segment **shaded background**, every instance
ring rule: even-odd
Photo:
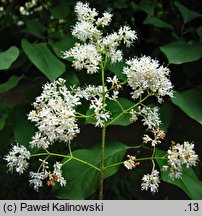
[[[47,70],[42,68],[32,60],[21,39],[29,41],[31,45],[35,43],[44,43],[50,53],[57,59],[55,64],[59,64],[62,68],[55,71],[56,76],[61,76],[68,79],[70,84],[81,85],[97,82],[97,74],[86,78],[85,71],[76,72],[71,68],[71,63],[61,59],[61,51],[70,48],[76,42],[71,36],[71,27],[75,22],[75,15],[73,9],[76,1],[72,0],[44,1],[37,0],[34,4],[29,1],[17,1],[1,0],[0,5],[0,53],[15,45],[20,51],[17,60],[9,67],[5,69],[0,69],[0,183],[0,199],[54,199],[50,188],[44,186],[38,194],[29,186],[27,174],[20,175],[7,173],[7,169],[3,158],[15,140],[26,146],[35,130],[34,125],[27,121],[26,116],[31,109],[31,104],[36,96],[41,93],[41,85],[52,79],[56,78],[49,75]],[[160,111],[167,131],[167,135],[162,149],[166,150],[172,139],[181,142],[185,140],[193,141],[196,146],[196,151],[200,158],[202,154],[201,142],[202,138],[202,129],[201,125],[202,119],[202,90],[201,86],[202,60],[202,4],[200,0],[180,0],[176,1],[144,0],[120,0],[114,1],[105,0],[101,1],[89,1],[91,7],[95,7],[99,12],[110,11],[114,14],[111,26],[107,31],[116,30],[121,26],[127,24],[137,31],[138,39],[130,49],[124,49],[126,56],[135,56],[148,55],[158,59],[171,69],[171,79],[178,97],[174,100],[166,99],[166,103]],[[159,193],[154,195],[140,190],[141,178],[146,171],[150,172],[151,163],[141,164],[141,168],[130,172],[121,167],[116,175],[105,180],[105,199],[190,199],[179,187],[162,182],[159,188]],[[117,126],[112,126],[107,134],[107,140],[116,140],[129,145],[135,145],[140,143],[144,128],[139,123],[125,127]],[[73,148],[84,148],[92,146],[100,141],[100,131],[91,125],[82,124],[80,136],[74,140]],[[195,169],[198,178],[202,179],[201,162]],[[121,69],[119,65],[108,69],[112,73],[118,73]],[[127,88],[122,96],[130,98]],[[92,195],[89,199],[97,199],[96,195]],[[143,152],[136,152],[140,156]]]

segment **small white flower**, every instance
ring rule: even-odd
[[[104,106],[102,97],[101,95],[97,97],[93,97],[90,102],[90,106],[89,108],[94,110],[96,121],[96,122],[95,126],[98,127],[103,127],[105,122],[109,119],[110,119],[110,113],[109,111],[105,111],[106,103]]]
[[[138,119],[139,112],[138,112],[133,109],[131,109],[130,112],[131,116],[130,121],[132,122],[136,122]]]
[[[11,150],[8,155],[5,156],[4,160],[8,161],[7,162],[7,166],[9,167],[9,171],[13,172],[13,170],[14,168],[16,172],[20,174],[22,174],[26,168],[27,168],[29,164],[28,164],[27,160],[30,159],[30,152],[23,146],[18,144],[13,146]]]
[[[159,176],[159,172],[156,170],[155,170],[150,174],[144,175],[142,179],[141,189],[144,190],[148,191],[150,189],[151,192],[154,193],[158,192],[159,182],[160,184]]]
[[[125,43],[127,47],[130,47],[133,42],[133,41],[137,39],[137,36],[136,31],[132,30],[131,29],[129,26],[124,26],[120,28],[118,34],[119,32],[119,36],[120,34],[122,38],[124,43]]]
[[[36,172],[31,172],[29,173],[31,180],[30,178],[29,182],[32,187],[32,184],[34,188],[37,192],[39,189],[39,188],[43,186],[43,180],[47,178],[48,175],[43,172],[39,172],[35,173]]]
[[[65,180],[63,176],[62,178],[62,169],[61,171],[62,164],[58,162],[56,162],[53,166],[54,168],[53,175],[57,177],[57,182],[60,183],[61,186],[66,186],[66,180]]]
[[[97,19],[96,24],[98,26],[103,26],[101,27],[108,26],[111,21],[112,16],[113,15],[107,12],[104,12],[103,15],[103,17]]]

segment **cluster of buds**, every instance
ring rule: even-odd
[[[127,155],[128,160],[124,161],[124,166],[128,169],[132,169],[137,168],[140,164],[140,162],[135,162],[136,158],[135,156]]]

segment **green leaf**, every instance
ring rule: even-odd
[[[66,50],[68,50],[73,47],[76,42],[76,40],[71,36],[67,35],[63,37],[56,41],[52,40],[48,40],[50,41],[48,42],[51,47],[55,53],[59,58],[62,58],[62,52]]]
[[[107,111],[108,109],[111,113],[111,119],[113,119],[118,118],[114,121],[113,121],[112,125],[119,125],[126,126],[133,123],[130,121],[131,115],[129,113],[125,113],[119,117],[118,117],[123,111],[124,110],[126,110],[134,105],[134,103],[129,100],[125,98],[119,98],[117,99],[118,103],[116,101],[110,100],[107,101]],[[122,109],[123,107],[123,110]]]
[[[0,92],[4,92],[9,90],[17,86],[20,81],[24,76],[22,75],[20,76],[11,76],[5,83],[1,84],[0,85]]]
[[[154,5],[152,1],[145,0],[141,0],[139,7],[140,10],[145,12],[150,15],[153,16],[154,12]]]
[[[170,103],[166,102],[168,103],[165,103],[161,105],[160,105],[159,109],[161,121],[160,128],[161,129],[165,131],[167,131],[167,130],[169,127],[172,121],[173,115],[173,107]]]
[[[180,92],[175,92],[174,97],[171,99],[174,104],[176,105],[184,112],[190,117],[201,124],[202,124],[202,90],[200,89],[195,88],[187,90]]]
[[[42,37],[46,29],[46,27],[42,25],[39,21],[40,20],[34,19],[28,19],[30,20],[26,20],[25,22],[27,29],[24,30],[24,32],[28,33],[37,37],[40,38]]]
[[[201,41],[202,39],[202,26],[201,26],[197,28],[197,33]]]
[[[195,11],[190,10],[184,6],[184,5],[177,1],[175,1],[175,6],[177,7],[181,14],[183,18],[184,23],[187,23],[193,20],[194,19],[202,16],[201,14]]]
[[[13,46],[11,47],[7,50],[3,52],[0,52],[0,70],[5,70],[9,68],[10,68],[10,67],[14,61],[18,58],[19,54],[19,49],[17,47]]]
[[[14,108],[12,116],[13,120],[13,131],[16,141],[21,144],[26,146],[27,147],[29,146],[29,142],[34,134],[35,130],[35,126],[27,119],[27,114],[29,113],[30,109],[29,105],[25,104],[20,104]]]
[[[176,41],[178,42],[171,43],[160,47],[160,49],[166,56],[170,64],[181,64],[183,63],[195,61],[201,58],[202,56],[202,43],[199,43],[192,41],[188,43],[183,41]]]
[[[145,24],[149,24],[155,26],[155,27],[164,28],[171,29],[173,32],[174,30],[173,26],[162,20],[156,17],[150,17],[148,16],[144,21],[143,23]]]
[[[56,79],[62,75],[65,71],[65,64],[58,59],[51,51],[46,43],[31,43],[25,39],[23,39],[22,42],[22,46],[25,53],[33,64],[51,81],[52,81]]]
[[[50,11],[53,17],[57,19],[60,19],[65,17],[71,12],[68,4],[66,0],[59,0],[61,1],[57,1],[56,6],[53,6],[49,8]]]
[[[125,81],[127,78],[125,74],[123,74],[123,67],[126,66],[126,63],[121,61],[122,62],[118,62],[113,64],[109,62],[107,63],[106,68],[110,71],[116,75],[117,75],[117,76],[120,80]]]
[[[87,198],[98,189],[99,185],[99,171],[91,167],[76,160],[72,160],[65,164],[62,168],[64,178],[67,180],[67,186],[65,187],[56,186],[52,189],[55,196],[63,199],[85,199]],[[110,142],[106,144],[105,155],[105,166],[119,162],[122,160],[125,154],[127,146],[121,143],[117,142]],[[99,168],[99,165],[101,161],[100,145],[97,145],[90,149],[85,149],[77,150],[73,152],[74,157],[84,160],[90,163]],[[118,165],[105,170],[105,178],[106,178],[116,173],[118,169]]]
[[[201,200],[202,198],[202,182],[200,181],[192,168],[184,168],[183,170],[182,177],[181,179],[177,179],[173,180],[169,177],[169,171],[164,172],[164,171],[161,172],[161,176],[162,180],[168,183],[173,184],[182,189],[191,199],[196,200]],[[166,152],[161,150],[157,150],[156,153],[156,157],[160,157],[166,155]],[[159,164],[160,169],[164,166],[162,165],[166,165],[168,163],[164,160],[157,160],[158,166]]]

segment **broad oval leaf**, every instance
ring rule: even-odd
[[[5,70],[9,68],[10,68],[10,67],[14,61],[18,58],[19,54],[19,49],[17,47],[13,46],[11,47],[7,50],[3,52],[0,52],[0,70]]]
[[[148,16],[144,21],[143,23],[145,24],[149,24],[155,26],[155,27],[164,28],[171,29],[172,31],[174,30],[173,26],[166,22],[156,17],[150,17]]]
[[[187,43],[187,42],[182,41],[178,41],[178,42],[171,43],[160,47],[160,49],[166,56],[170,64],[181,64],[183,63],[195,61],[201,58],[202,56],[202,43],[192,42]]]
[[[201,17],[202,15],[199,13],[195,11],[190,10],[184,6],[184,5],[177,1],[175,1],[175,6],[177,7],[181,14],[183,18],[184,23],[187,23],[198,17]]]
[[[25,147],[29,148],[29,141],[31,141],[31,137],[34,135],[35,131],[35,127],[32,122],[30,122],[27,118],[27,114],[29,113],[30,109],[29,105],[25,104],[21,104],[17,106],[13,109],[12,117],[13,119],[13,130],[14,136],[17,142],[21,144],[27,146]]]
[[[4,83],[0,84],[0,93],[3,92],[7,91],[17,86],[20,81],[24,76],[25,75],[20,75],[22,76],[12,76]]]
[[[23,31],[29,34],[33,35],[39,38],[41,38],[43,35],[46,29],[47,28],[38,21],[40,20],[34,19],[29,19],[25,21],[25,22],[27,29],[26,29]]]
[[[190,117],[201,124],[202,124],[202,91],[201,89],[193,88],[195,89],[191,89],[180,92],[175,92],[174,97],[171,99],[174,104],[176,105]]]
[[[112,100],[108,100],[107,103],[107,111],[108,109],[111,113],[111,118],[113,121],[111,124],[109,121],[109,124],[114,125],[119,125],[126,126],[133,123],[132,122],[130,119],[131,117],[130,113],[123,113],[123,111],[125,111],[133,106],[134,104],[133,102],[125,98],[121,98],[121,97],[116,100],[117,101]],[[120,115],[121,114],[123,115]]]
[[[55,80],[56,79],[62,75],[65,71],[65,64],[58,59],[51,51],[46,43],[31,43],[25,39],[23,39],[22,42],[22,46],[25,53],[33,64],[51,81]]]
[[[167,130],[169,127],[172,121],[173,117],[173,107],[171,103],[165,102],[167,103],[165,103],[159,106],[160,110],[159,108],[161,123],[159,127],[161,127],[159,128],[165,131],[167,131]]]
[[[67,186],[65,187],[55,186],[53,189],[53,193],[56,197],[64,199],[86,199],[98,189],[99,185],[99,175],[100,175],[99,171],[79,161],[75,160],[70,160],[72,161],[66,163],[62,168],[64,178],[67,180]],[[105,166],[119,162],[122,160],[127,148],[127,146],[121,143],[117,142],[110,142],[106,144],[105,155]],[[77,150],[73,152],[74,157],[84,160],[90,163],[99,168],[101,160],[101,156],[100,145],[97,145],[90,149],[83,149]],[[105,170],[105,178],[109,177],[117,172],[119,166],[114,166]]]
[[[202,198],[202,182],[200,181],[192,168],[184,168],[183,170],[182,177],[181,179],[177,179],[173,180],[169,177],[169,175],[168,171],[164,172],[162,170],[161,175],[162,180],[168,183],[173,184],[182,189],[191,199],[196,200],[201,200]],[[166,155],[166,152],[161,150],[157,150],[156,152],[156,156],[159,157]],[[161,169],[167,162],[164,160],[160,160],[160,158],[157,162],[160,168]]]

